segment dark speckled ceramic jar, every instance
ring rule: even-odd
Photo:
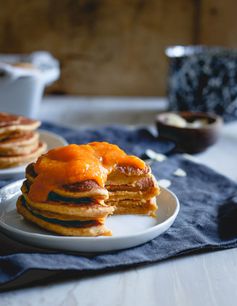
[[[173,46],[166,49],[166,54],[170,60],[170,65],[168,91],[168,95],[170,103],[170,109],[177,111],[184,111],[188,110],[193,111],[212,112],[222,116],[225,121],[232,121],[237,119],[237,50],[221,48],[222,47],[192,46]]]

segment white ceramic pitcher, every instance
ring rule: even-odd
[[[59,63],[50,53],[41,51],[43,52],[35,52],[29,55],[5,54],[0,54],[0,112],[6,112],[23,115],[29,117],[36,118],[37,116],[44,89],[48,85],[58,79],[60,74]],[[24,67],[11,65],[15,63],[28,63],[32,64],[33,69],[29,69]]]

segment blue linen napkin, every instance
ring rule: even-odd
[[[147,243],[137,247],[119,251],[90,255],[44,250],[21,244],[8,238],[0,233],[0,285],[9,284],[29,271],[36,269],[55,271],[76,271],[86,273],[90,273],[94,271],[105,271],[119,269],[135,265],[156,262],[186,254],[237,247],[237,184],[229,179],[205,166],[197,164],[178,155],[174,155],[162,162],[153,162],[151,166],[154,174],[159,179],[169,179],[172,183],[170,188],[179,198],[181,205],[180,213],[173,225],[167,232]],[[159,141],[146,129],[137,129],[133,131],[119,127],[110,127],[93,130],[76,131],[44,123],[43,128],[56,132],[66,138],[69,142],[80,143],[96,140],[106,140],[118,144],[132,154],[142,155],[147,148],[164,153],[169,153],[174,144]],[[173,174],[179,167],[188,174],[184,177],[178,177]],[[2,185],[7,183],[2,181]]]

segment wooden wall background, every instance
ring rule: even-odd
[[[60,80],[50,88],[50,92],[85,95],[121,95],[148,96],[165,95],[168,64],[164,54],[164,49],[167,45],[178,44],[205,44],[237,47],[237,0],[231,0],[106,0],[0,0],[0,53],[6,53],[15,52],[19,53],[30,52],[36,50],[47,50],[51,52],[60,60],[62,72]]]

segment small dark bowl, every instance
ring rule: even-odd
[[[175,126],[165,123],[165,117],[170,113],[162,113],[157,115],[156,120],[156,125],[159,133],[159,137],[171,140],[175,142],[177,151],[185,152],[190,154],[199,153],[205,150],[212,145],[217,141],[222,123],[222,119],[218,116],[200,112],[176,112],[176,114],[184,118],[187,122],[192,122],[198,119],[203,119],[207,120],[207,124],[200,127],[179,127]]]

